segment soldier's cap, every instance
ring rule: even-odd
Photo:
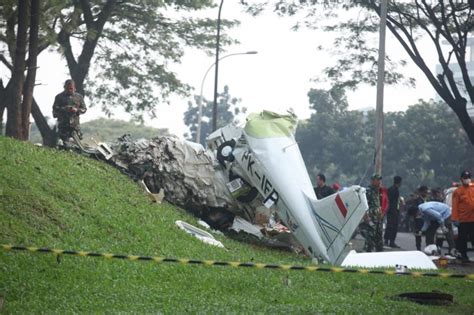
[[[382,178],[382,176],[380,174],[376,173],[372,175],[371,178],[372,179],[377,179],[381,180]]]
[[[468,170],[464,170],[461,174],[460,178],[464,179],[471,178],[471,174]]]

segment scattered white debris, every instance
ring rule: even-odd
[[[260,232],[260,227],[249,222],[240,217],[235,217],[232,227],[229,229],[236,231],[236,232],[243,231],[247,233],[255,236],[259,238],[263,238],[265,236]]]
[[[423,250],[426,255],[436,256],[434,255],[439,255],[441,252],[440,248],[436,245],[435,244],[431,244],[427,246]]]
[[[175,222],[178,227],[183,230],[207,244],[208,244],[222,248],[225,248],[223,244],[219,241],[215,239],[213,235],[188,223],[180,220],[178,220]]]
[[[212,229],[210,225],[206,222],[202,220],[198,220],[197,223],[208,230],[209,230],[214,234],[218,235],[222,235],[223,237],[224,233],[220,232],[222,231]]]

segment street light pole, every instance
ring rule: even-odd
[[[376,105],[376,111],[375,150],[375,173],[382,174],[382,158],[383,136],[383,128],[384,120],[383,109],[384,81],[385,77],[384,73],[385,67],[385,35],[386,27],[387,5],[387,0],[382,0],[380,7],[380,22],[379,45],[378,67],[377,82]]]
[[[218,74],[219,50],[220,50],[220,32],[221,16],[221,12],[224,0],[221,0],[219,7],[217,23],[217,31],[216,48],[215,69],[214,95],[213,108],[213,130],[214,132],[217,128],[217,106]]]
[[[201,133],[202,112],[203,92],[203,88],[205,80],[209,72],[213,67],[216,63],[214,61],[214,63],[210,65],[205,74],[202,80],[200,90],[200,95],[198,101],[198,105],[199,109],[198,114],[198,122],[195,142],[200,143]],[[222,60],[228,57],[238,55],[243,55],[256,54],[259,52],[255,51],[249,51],[245,52],[228,54],[218,59],[218,61]]]

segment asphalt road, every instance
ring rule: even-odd
[[[397,237],[395,243],[401,247],[402,248],[397,250],[416,250],[415,239],[415,237],[413,233],[398,232]],[[443,254],[447,253],[448,251],[447,242],[444,242],[443,245],[442,249],[441,249]],[[423,235],[422,240],[422,250],[426,247],[425,238]],[[474,250],[473,252],[472,250],[468,252],[468,256],[473,259],[474,259]]]

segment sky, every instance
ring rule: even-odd
[[[310,113],[307,94],[310,89],[319,87],[311,80],[321,74],[324,67],[336,61],[327,52],[317,50],[317,46],[331,47],[333,35],[313,30],[300,30],[296,32],[290,30],[296,20],[291,18],[282,18],[270,13],[254,18],[242,12],[237,1],[226,1],[223,6],[221,17],[227,19],[238,19],[242,24],[231,31],[230,35],[239,40],[240,44],[225,48],[226,52],[220,52],[221,56],[249,51],[258,51],[256,55],[237,55],[226,58],[219,62],[219,91],[223,90],[224,84],[229,86],[231,96],[240,98],[243,106],[247,107],[250,112],[260,111],[266,109],[283,113],[292,108],[300,119],[308,118]],[[35,89],[35,96],[42,109],[44,115],[51,116],[51,108],[56,94],[62,91],[63,82],[68,78],[68,72],[64,62],[57,53],[41,53],[38,63],[40,67],[37,74],[37,85]],[[384,111],[406,110],[408,106],[416,103],[419,98],[427,99],[436,97],[434,91],[420,70],[410,62],[404,71],[407,75],[417,79],[416,89],[403,86],[385,86]],[[213,56],[209,56],[202,52],[188,49],[180,64],[171,65],[171,69],[177,73],[180,79],[194,88],[193,94],[199,95],[205,72],[215,61]],[[171,97],[171,105],[159,105],[157,111],[158,117],[152,120],[146,119],[146,125],[158,128],[168,128],[171,133],[181,137],[187,130],[182,118],[191,98]],[[376,88],[366,86],[348,94],[349,109],[357,109],[375,106],[376,96]],[[406,54],[391,34],[387,31],[386,49],[393,56],[408,59]],[[203,85],[203,98],[213,100],[214,82],[214,71],[210,70]],[[81,117],[82,122],[104,117],[98,107],[91,107],[91,100],[86,99],[86,104],[90,107],[88,112]],[[427,63],[434,70],[436,63],[435,54],[427,58]],[[113,118],[128,120],[129,115],[116,111]],[[212,18],[217,18],[217,9],[205,12]]]

